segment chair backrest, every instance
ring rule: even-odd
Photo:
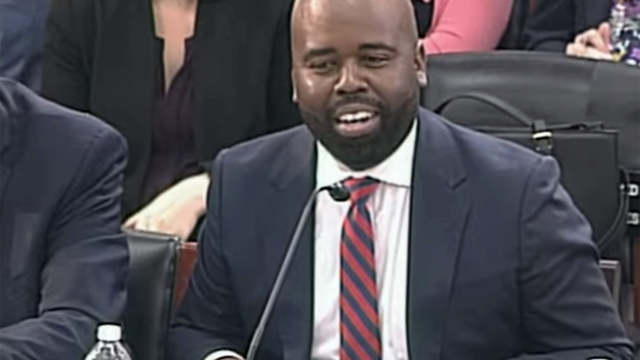
[[[131,350],[134,359],[155,360],[164,360],[164,350],[172,311],[174,283],[179,247],[179,242],[177,238],[156,234],[137,232],[127,232],[130,254],[130,264],[128,288],[128,296],[124,322],[125,342]]]
[[[471,92],[484,92],[498,97],[520,108],[532,117],[542,119],[551,124],[591,122],[603,122],[606,126],[620,130],[621,164],[629,170],[640,170],[640,143],[638,137],[640,127],[640,69],[621,64],[569,58],[558,54],[512,51],[496,51],[487,53],[444,54],[430,56],[428,60],[429,85],[423,93],[423,105],[431,110],[453,95]],[[505,115],[489,107],[475,102],[461,103],[446,113],[452,119],[471,114],[479,123],[485,119],[494,119]]]
[[[184,242],[180,244],[180,251],[177,270],[174,293],[174,307],[177,307],[180,303],[187,289],[189,281],[197,256],[197,242]]]

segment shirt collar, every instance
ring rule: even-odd
[[[316,142],[317,152],[316,187],[319,188],[331,185],[344,180],[350,177],[357,177],[357,178],[369,176],[379,180],[384,183],[404,187],[411,188],[413,163],[417,131],[417,121],[414,122],[408,134],[398,148],[387,158],[381,163],[370,169],[362,171],[353,171],[333,157],[329,151],[318,141]]]

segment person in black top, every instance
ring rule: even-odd
[[[298,112],[292,101],[289,50],[289,14],[292,0],[253,0],[231,1],[193,0],[54,0],[51,6],[43,68],[43,96],[67,106],[94,114],[116,127],[127,139],[130,148],[129,163],[125,176],[124,208],[125,226],[136,229],[172,234],[189,238],[205,208],[205,195],[209,180],[206,171],[208,164],[222,149],[242,141],[300,123]]]

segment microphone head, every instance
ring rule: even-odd
[[[346,201],[350,199],[350,192],[346,186],[345,186],[341,183],[337,183],[332,185],[331,185],[328,190],[329,194],[333,200],[338,202],[342,202]]]

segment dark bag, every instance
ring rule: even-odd
[[[575,203],[591,224],[594,240],[604,258],[619,259],[626,257],[625,243],[627,227],[628,197],[626,191],[628,182],[627,173],[620,169],[618,154],[618,131],[604,128],[602,123],[590,123],[551,125],[542,120],[534,120],[519,109],[496,97],[482,93],[476,92],[454,96],[446,100],[436,108],[435,112],[444,116],[445,109],[458,100],[465,99],[483,102],[507,114],[508,118],[502,117],[494,123],[487,123],[486,118],[480,123],[474,120],[473,114],[462,118],[448,118],[454,123],[522,145],[544,155],[553,156],[558,162],[562,171],[561,183],[570,195]]]

